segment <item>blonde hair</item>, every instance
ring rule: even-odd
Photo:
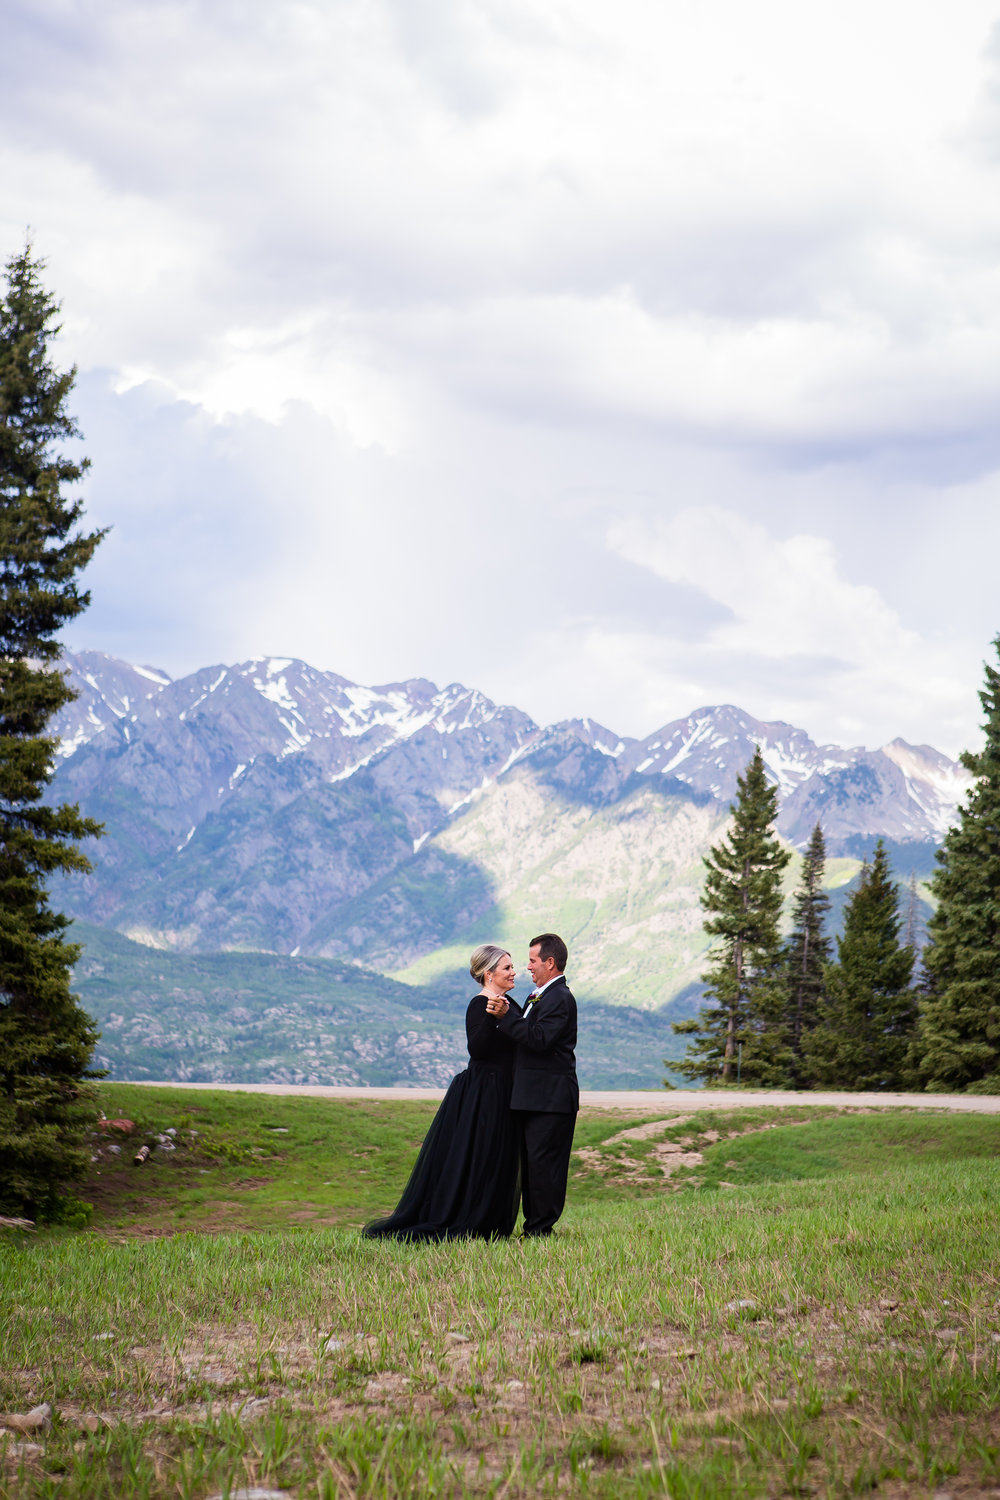
[[[475,981],[482,984],[486,973],[494,971],[502,958],[510,956],[508,951],[493,944],[484,944],[476,949],[470,957],[470,974]]]

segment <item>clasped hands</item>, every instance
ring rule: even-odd
[[[486,1010],[488,1015],[495,1016],[501,1016],[507,1013],[509,1007],[509,1003],[505,995],[499,996],[491,996],[488,1000]]]

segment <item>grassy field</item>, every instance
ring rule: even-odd
[[[104,1132],[87,1195],[96,1205],[91,1229],[0,1237],[0,1410],[18,1415],[49,1402],[51,1428],[0,1437],[0,1494],[15,1497],[178,1497],[205,1500],[255,1486],[292,1497],[517,1496],[589,1497],[1000,1496],[1000,1258],[997,1251],[1000,1117],[934,1113],[739,1109],[678,1116],[665,1094],[661,1116],[582,1115],[567,1212],[555,1241],[410,1247],[362,1241],[357,1224],[393,1204],[434,1106],[159,1091],[106,1086],[105,1110],[137,1121],[133,1136]],[[145,1167],[130,1164],[140,1141],[155,1146]]]

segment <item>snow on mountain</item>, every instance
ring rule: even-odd
[[[52,793],[106,824],[107,834],[93,850],[94,870],[69,882],[60,897],[69,913],[166,947],[339,953],[402,963],[437,950],[490,916],[511,868],[528,855],[540,871],[566,856],[564,896],[609,913],[630,911],[626,947],[638,944],[656,970],[672,942],[683,970],[699,961],[695,918],[702,856],[758,743],[781,795],[778,830],[800,847],[820,820],[830,852],[865,855],[879,834],[899,843],[939,841],[969,780],[961,768],[931,748],[896,741],[879,751],[816,745],[805,732],[785,723],[759,721],[732,705],[704,708],[637,741],[586,718],[540,727],[518,709],[496,704],[476,689],[418,679],[366,687],[286,656],[209,666],[179,679],[87,651],[65,661],[82,696],[59,717],[63,745]],[[532,875],[523,894],[529,906],[541,890]],[[490,860],[470,837],[476,827],[489,844]],[[609,957],[599,942],[593,962]]]
[[[145,746],[137,755],[182,762],[192,791],[178,799],[179,837],[189,842],[191,825],[240,789],[260,756],[282,759],[306,754],[325,783],[340,783],[367,767],[406,818],[411,840],[419,844],[443,817],[453,817],[525,756],[559,757],[561,784],[570,786],[578,763],[589,792],[609,796],[632,775],[676,779],[724,803],[734,799],[737,779],[758,746],[780,794],[779,831],[801,846],[819,819],[831,845],[861,837],[938,842],[951,822],[970,779],[962,767],[929,746],[913,747],[898,739],[879,751],[816,744],[805,731],[780,721],[760,721],[733,705],[703,707],[639,740],[622,737],[589,718],[566,721],[542,730],[517,709],[497,705],[478,691],[453,682],[442,689],[422,678],[366,687],[288,656],[255,658],[235,665],[204,668],[176,681],[154,668],[136,667],[96,652],[82,652],[65,658],[81,696],[57,720],[63,761],[71,761],[82,748]],[[600,774],[568,749],[574,743],[600,753],[607,770]]]
[[[852,752],[830,747],[817,747],[805,732],[783,722],[760,722],[732,705],[701,708],[685,718],[673,722],[631,746],[627,755],[632,768],[641,774],[668,774],[722,800],[730,800],[736,793],[736,777],[746,766],[759,744],[767,767],[783,798],[787,796],[823,764],[830,766],[844,764]]]
[[[123,733],[141,703],[171,682],[169,675],[155,668],[133,665],[99,652],[66,653],[65,664],[69,666],[73,685],[79,696],[60,713],[56,727],[60,740],[57,754],[64,758],[70,756],[82,745],[109,728],[118,728]]]
[[[962,767],[929,746],[913,747],[898,739],[878,751],[816,744],[804,731],[782,722],[759,721],[732,705],[703,708],[627,746],[622,763],[639,774],[672,776],[724,802],[735,798],[738,778],[759,745],[768,774],[781,794],[778,828],[793,844],[805,845],[817,820],[821,822],[831,848],[846,840],[882,836],[903,841],[938,841],[954,820],[957,806],[971,779]]]
[[[153,668],[138,668],[99,653],[85,652],[64,655],[80,697],[55,722],[64,758],[111,729],[127,742],[155,721],[173,718],[189,723],[195,716],[224,711],[251,739],[244,747],[250,757],[262,751],[285,755],[311,747],[341,780],[390,745],[411,738],[426,728],[448,736],[513,719],[529,734],[535,727],[525,714],[495,704],[478,691],[454,683],[443,689],[423,678],[368,688],[286,656],[257,658],[234,665],[205,668],[176,681]]]
[[[441,825],[452,810],[497,775],[537,729],[519,710],[498,706],[476,690],[453,684],[441,689],[424,679],[367,687],[285,656],[205,668],[172,682],[165,674],[135,679],[126,664],[82,655],[66,658],[75,682],[88,694],[83,711],[74,703],[55,725],[72,747],[59,766],[59,794],[90,807],[112,830],[98,855],[103,872],[91,886],[121,883],[140,849],[148,865],[181,856],[193,861],[209,831],[209,819],[224,813],[228,839],[250,839],[253,819],[280,817],[282,808],[301,804],[305,839],[310,837],[305,807],[310,797],[331,808],[331,825],[349,815],[357,827],[358,853],[337,855],[343,865],[366,866],[363,827],[382,818],[380,833],[390,840],[378,858],[393,861],[388,849],[408,848]],[[367,779],[345,799],[334,791],[364,772]],[[290,835],[273,827],[269,835],[279,842]],[[350,890],[354,876],[344,873],[343,889]]]
[[[898,738],[882,748],[882,754],[895,763],[901,770],[907,783],[910,797],[916,802],[939,838],[943,837],[949,827],[954,823],[957,806],[971,785],[971,776],[960,763],[953,761],[928,745],[912,746]]]
[[[616,759],[624,755],[628,748],[635,744],[634,740],[621,737],[590,718],[562,721],[552,728],[559,730],[564,730],[574,735],[592,748],[607,756]]]

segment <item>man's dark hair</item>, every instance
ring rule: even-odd
[[[543,960],[551,958],[555,960],[556,966],[560,973],[565,972],[566,965],[568,960],[568,951],[566,943],[557,935],[552,933],[545,933],[530,939],[529,950],[537,946],[539,950],[539,957]]]

